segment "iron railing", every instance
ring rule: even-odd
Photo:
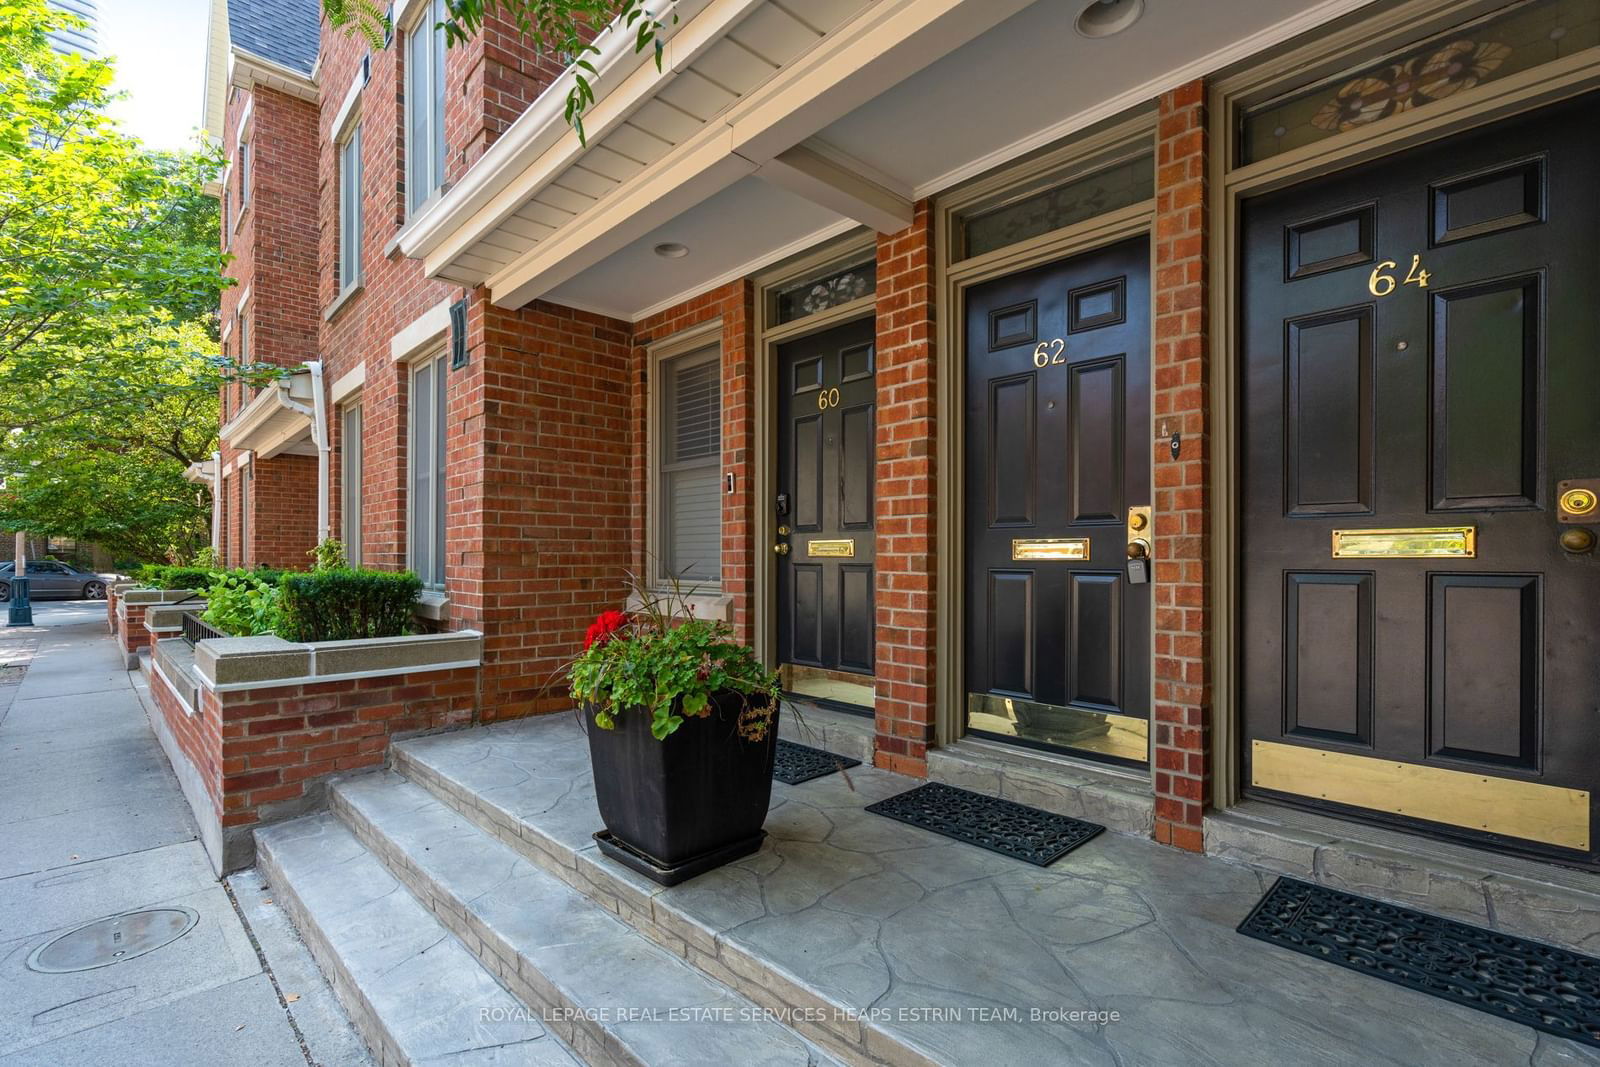
[[[225,638],[229,635],[206,622],[197,614],[191,612],[183,612],[182,617],[182,637],[191,648],[200,640]]]

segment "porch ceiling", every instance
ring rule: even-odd
[[[867,188],[912,203],[1149,100],[1170,88],[1219,69],[1361,6],[1368,0],[1262,0],[1248,5],[1229,0],[1187,0],[1182,4],[1151,3],[1139,23],[1110,40],[1088,40],[1073,30],[1079,4],[1041,0],[926,64],[803,140],[800,149],[856,177]],[[638,319],[725,280],[753,272],[821,240],[864,223],[889,228],[860,204],[820,195],[777,171],[793,148],[744,177],[735,176],[666,215],[609,254],[542,289],[541,296],[623,318]],[[691,251],[682,259],[664,260],[652,250],[662,242],[682,243]],[[509,291],[490,279],[497,301]]]

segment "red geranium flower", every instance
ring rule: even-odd
[[[628,624],[629,618],[625,612],[614,610],[608,610],[601,613],[587,629],[583,647],[586,651],[596,643],[604,644],[618,631]]]

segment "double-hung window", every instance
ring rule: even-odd
[[[239,199],[241,212],[249,202],[251,193],[250,142],[246,140],[241,140],[238,145],[237,158],[237,166],[239,173]]]
[[[656,531],[659,577],[678,580],[693,586],[717,585],[721,578],[721,367],[719,347],[713,346],[662,360],[658,367],[655,492],[657,507]]]
[[[408,563],[428,589],[442,590],[444,586],[446,429],[446,360],[442,351],[412,365],[409,416]]]
[[[342,533],[347,559],[351,566],[360,566],[362,546],[362,408],[359,399],[347,403],[340,409],[341,477],[341,507]]]
[[[361,128],[359,124],[352,127],[338,150],[338,183],[339,244],[337,266],[337,279],[340,290],[344,291],[359,283],[361,272],[362,208]]]
[[[407,215],[415,213],[443,184],[445,152],[444,123],[444,83],[445,43],[443,31],[439,28],[445,17],[444,0],[427,0],[420,17],[407,36],[405,57],[406,159]]]

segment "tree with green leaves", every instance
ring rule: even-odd
[[[540,54],[559,56],[571,69],[572,82],[567,91],[565,118],[583,144],[587,144],[582,115],[596,101],[592,83],[599,73],[591,58],[601,54],[594,42],[607,27],[614,25],[619,33],[631,33],[636,53],[652,49],[658,72],[662,68],[663,44],[662,37],[667,25],[648,10],[643,0],[445,0],[445,19],[441,25],[449,46],[460,45],[481,30],[485,19],[498,15],[510,21]],[[323,0],[323,9],[333,25],[364,34],[375,50],[384,48],[391,35],[390,6],[377,0]],[[679,19],[674,13],[669,20],[674,25]]]
[[[218,247],[218,204],[203,189],[221,169],[216,152],[156,153],[124,133],[106,113],[112,99],[110,63],[54,52],[48,34],[73,18],[47,8],[43,0],[0,0],[0,482],[0,527],[105,542],[116,551],[152,556],[171,545],[194,549],[202,540],[208,503],[182,478],[183,468],[215,447],[217,389],[232,372],[217,354],[217,312],[225,260]]]

